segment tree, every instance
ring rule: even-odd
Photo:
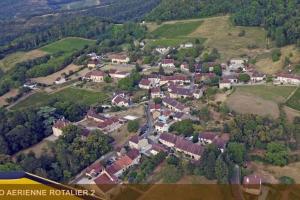
[[[175,131],[179,134],[183,134],[185,136],[191,136],[193,134],[194,130],[193,125],[193,121],[192,121],[188,119],[187,120],[183,120],[178,122],[176,122],[170,126],[169,131],[171,132]]]
[[[240,143],[232,142],[228,144],[227,151],[230,159],[236,163],[238,164],[242,164],[244,161],[246,152],[245,145]]]
[[[166,183],[175,183],[179,181],[183,174],[183,171],[182,170],[178,168],[178,166],[171,165],[167,165],[163,171],[163,182]]]
[[[244,82],[244,83],[249,82],[250,78],[251,77],[247,74],[240,74],[239,77],[239,81]]]
[[[288,162],[288,155],[287,148],[282,144],[276,142],[272,142],[267,145],[266,160],[270,163],[276,165],[283,166],[287,164]]]
[[[292,178],[287,176],[283,176],[279,178],[280,183],[286,185],[295,184],[295,180]]]
[[[108,83],[112,83],[113,79],[109,76],[106,76],[104,79],[105,82]]]
[[[197,143],[199,140],[199,136],[196,132],[195,134],[194,132],[192,140],[193,143]]]
[[[218,66],[214,66],[213,72],[217,75],[220,76],[222,76],[222,69],[220,65],[216,65]]]
[[[272,50],[272,61],[274,62],[279,61],[281,56],[281,52],[280,49],[276,49]]]
[[[213,144],[209,144],[211,145],[206,146],[203,153],[201,157],[200,168],[202,172],[205,177],[211,180],[216,178],[215,170],[216,162],[217,159],[221,153],[219,149]]]
[[[218,181],[218,183],[225,184],[229,183],[228,182],[229,176],[229,171],[228,167],[226,163],[223,159],[222,156],[219,156],[216,162],[215,169],[215,174]]]
[[[139,121],[137,120],[132,120],[134,121],[129,121],[127,126],[127,130],[130,132],[137,132],[139,128]]]

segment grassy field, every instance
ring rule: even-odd
[[[196,21],[192,22],[179,22],[172,24],[164,24],[151,33],[158,37],[169,38],[184,37],[188,35],[197,29],[202,23],[202,21]]]
[[[75,101],[78,103],[84,103],[89,105],[97,103],[100,103],[106,100],[107,98],[106,94],[99,92],[90,91],[81,89],[71,88],[67,88],[52,94],[48,94],[44,92],[39,92],[32,95],[23,101],[22,101],[12,108],[15,109],[20,109],[34,106],[37,107],[45,105],[52,99],[57,99],[63,102],[64,101],[71,101],[71,102]]]
[[[247,86],[237,87],[234,93],[230,95],[226,102],[229,107],[233,110],[239,113],[246,114],[248,113],[255,114],[262,116],[270,116],[274,118],[278,118],[280,113],[278,105],[280,103],[284,103],[287,98],[295,89],[295,87],[273,86],[266,86],[260,85],[262,86]]]
[[[295,87],[291,86],[269,86],[261,85],[259,86],[246,86],[238,87],[236,91],[236,92],[241,93],[245,93],[254,95],[262,98],[266,100],[274,101],[275,102],[280,103],[284,102],[289,95],[295,90]]]
[[[0,69],[4,71],[4,72],[9,70],[10,69],[16,64],[23,61],[40,57],[46,55],[46,52],[39,50],[31,50],[33,51],[25,52],[19,52],[13,53],[7,56],[1,60],[0,61]]]
[[[41,48],[39,49],[41,50],[48,53],[52,54],[60,52],[68,53],[72,52],[76,50],[82,49],[85,45],[90,45],[95,43],[95,41],[82,38],[79,38],[69,37],[52,43]]]
[[[288,106],[296,110],[300,111],[300,89],[298,88],[294,95],[287,101],[287,106]]]
[[[187,21],[171,23],[164,23],[160,26],[154,28],[151,34],[158,38],[154,40],[152,40],[151,45],[156,46],[177,46],[183,43],[190,41],[192,41],[197,38],[203,40],[201,37],[189,37],[189,33],[190,34],[198,28],[202,23],[202,21],[197,20],[199,21]]]
[[[285,63],[285,58],[287,57],[290,59],[292,66],[300,63],[300,50],[295,47],[295,45],[290,45],[281,48],[281,54],[282,54],[279,61],[273,62],[271,57],[271,53],[267,53],[264,55],[259,56],[257,57],[256,68],[260,71],[267,74],[274,74],[279,71],[286,67],[284,63]]]
[[[80,0],[82,1],[71,2],[73,3],[68,3],[62,6],[61,9],[66,10],[79,9],[92,6],[100,5],[100,0]]]
[[[147,24],[149,31],[155,35],[162,37],[153,41],[152,45],[164,45],[166,46],[177,45],[186,41],[195,39],[196,38],[200,38],[205,39],[205,45],[209,48],[217,48],[221,54],[221,60],[226,61],[233,57],[239,57],[246,54],[253,57],[271,51],[266,49],[267,42],[264,29],[259,27],[242,27],[234,26],[231,24],[229,16],[218,16],[209,18],[172,21],[165,22],[160,25],[152,23]],[[245,36],[240,37],[239,34],[243,30],[245,30]],[[256,49],[249,49],[248,46],[256,46]]]

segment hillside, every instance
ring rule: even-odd
[[[205,0],[162,0],[160,4],[147,15],[146,19],[151,21],[164,20],[185,19],[189,18],[204,17],[229,13],[232,13],[232,20],[235,25],[248,26],[264,26],[267,31],[267,35],[274,40],[278,46],[283,46],[287,44],[291,44],[300,43],[300,25],[299,21],[300,13],[300,2],[296,0],[287,1],[283,0],[276,1],[262,0],[243,1],[231,0],[217,0],[213,1]]]

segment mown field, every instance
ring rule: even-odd
[[[189,41],[193,41],[197,38],[203,40],[203,38],[199,37],[189,37],[188,35],[190,34],[198,28],[202,23],[202,21],[187,21],[185,22],[180,22],[172,23],[168,24],[168,23],[163,24],[155,29],[151,34],[157,38],[151,42],[151,45],[156,46],[176,46]]]
[[[300,89],[298,88],[294,95],[287,101],[287,106],[288,106],[296,110],[300,111]]]
[[[45,92],[39,92],[32,95],[23,101],[22,101],[13,107],[14,110],[31,107],[33,106],[36,107],[47,105],[48,102],[53,99],[57,99],[63,102],[64,101],[68,101],[87,104],[88,105],[90,105],[103,102],[108,98],[107,95],[101,92],[90,91],[82,89],[72,88],[67,88],[62,90],[55,93],[49,94]]]
[[[199,19],[184,20],[164,22],[160,25],[152,23],[147,24],[149,30],[152,34],[160,36],[161,38],[152,41],[152,45],[172,46],[180,44],[184,42],[197,38],[201,38],[207,48],[217,48],[221,54],[221,60],[226,61],[233,57],[239,57],[245,54],[255,56],[266,52],[267,41],[265,35],[266,34],[263,28],[257,27],[240,27],[232,25],[229,16],[218,16],[220,17],[215,17]],[[245,36],[239,36],[239,34],[243,29],[245,32]],[[249,49],[250,46],[255,46],[255,49]]]
[[[280,113],[278,105],[280,103],[284,103],[290,95],[297,88],[290,86],[268,86],[262,85],[260,86],[247,86],[237,87],[234,92],[234,93],[230,95],[226,102],[229,107],[233,110],[239,113],[247,114],[248,113],[255,114],[263,116],[270,116],[274,118],[278,118]]]
[[[18,52],[11,54],[7,56],[1,60],[0,61],[0,69],[5,72],[12,68],[15,64],[31,59],[35,59],[36,58],[41,57],[47,54],[47,53],[41,50],[31,50],[33,51],[25,52]]]

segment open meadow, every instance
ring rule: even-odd
[[[262,53],[269,52],[266,48],[267,41],[265,35],[266,34],[263,28],[255,27],[239,27],[231,24],[229,16],[217,16],[219,17],[214,17],[199,19],[172,21],[162,23],[162,25],[156,25],[152,23],[147,24],[149,29],[153,35],[160,36],[161,38],[153,41],[151,45],[158,45],[167,46],[172,45],[172,42],[177,45],[183,42],[196,39],[196,38],[203,40],[206,47],[211,48],[217,48],[221,54],[221,60],[224,61],[234,57],[239,57],[242,55],[247,54],[255,56]],[[245,31],[245,36],[239,36],[239,33],[243,30]],[[249,46],[254,46],[257,48],[250,49]]]
[[[249,113],[250,114],[255,114],[263,116],[270,116],[274,118],[278,118],[280,113],[278,105],[280,103],[284,103],[289,96],[296,88],[291,86],[271,86],[262,85],[258,86],[242,86],[235,89],[234,93],[229,96],[226,102],[229,108],[239,113],[245,114]]]
[[[296,110],[300,111],[300,89],[298,88],[296,92],[294,94],[287,102],[287,106],[288,106]]]
[[[52,99],[57,99],[63,102],[65,101],[69,101],[73,102],[75,99],[77,103],[83,103],[88,105],[92,105],[92,104],[104,102],[107,98],[107,95],[101,92],[90,91],[82,89],[72,88],[68,87],[70,88],[67,88],[51,94],[47,94],[46,92],[38,92],[32,95],[26,99],[22,101],[13,107],[14,110],[31,107],[33,106],[36,107],[47,105],[48,102]]]
[[[47,54],[47,53],[41,50],[37,49],[38,50],[34,50],[26,52],[18,52],[10,54],[1,60],[0,61],[0,69],[4,71],[5,72],[12,68],[16,64],[27,60],[34,59],[40,57],[41,57]]]

